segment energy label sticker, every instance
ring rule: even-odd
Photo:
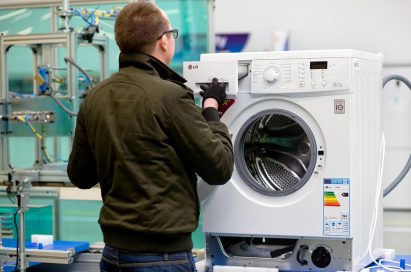
[[[329,236],[349,236],[350,228],[350,179],[346,178],[329,178],[323,180],[323,234]]]

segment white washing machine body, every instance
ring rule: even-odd
[[[306,271],[311,270],[321,271],[358,270],[370,263],[371,259],[367,251],[373,226],[373,215],[378,213],[371,249],[375,257],[380,257],[382,250],[382,199],[379,182],[382,130],[382,82],[382,56],[353,50],[330,50],[326,51],[304,51],[249,53],[203,54],[200,62],[234,61],[248,72],[239,81],[235,102],[223,115],[222,121],[226,123],[231,134],[234,147],[235,167],[231,180],[225,185],[215,187],[202,204],[203,230],[206,234],[207,260],[211,271],[213,264],[248,266],[278,267],[282,270]],[[259,258],[255,255],[230,254],[227,244],[222,237],[236,241],[241,237],[245,237],[249,246],[250,240],[259,238],[263,242],[270,239],[278,241],[291,239],[293,250],[270,258]]]

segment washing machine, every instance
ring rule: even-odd
[[[232,103],[221,118],[228,125],[234,147],[235,167],[231,180],[224,185],[211,188],[202,202],[202,217],[203,231],[206,236],[206,260],[208,272],[216,266],[232,266],[277,268],[281,271],[358,271],[383,254],[382,243],[382,205],[381,182],[382,132],[382,55],[353,50],[327,50],[323,51],[302,51],[202,54],[199,62],[185,64],[184,74],[190,87],[197,93],[201,84],[208,82],[214,77],[227,84],[227,91]]]

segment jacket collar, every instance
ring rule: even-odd
[[[119,65],[120,69],[126,67],[133,66],[145,70],[149,73],[160,77],[166,80],[170,80],[182,83],[186,83],[186,80],[175,72],[162,62],[156,58],[152,56],[142,53],[120,53],[119,60]]]

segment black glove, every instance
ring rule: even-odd
[[[199,95],[200,94],[203,98],[203,102],[204,101],[209,98],[213,98],[216,99],[220,107],[224,104],[226,97],[225,87],[225,83],[218,83],[218,79],[214,77],[211,84],[206,84],[200,85],[200,88],[204,91],[200,91]]]

